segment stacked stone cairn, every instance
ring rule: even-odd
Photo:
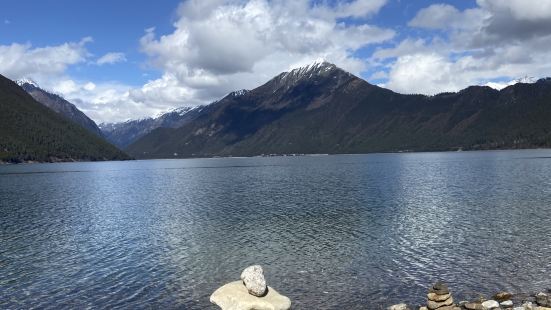
[[[446,284],[440,281],[435,283],[431,288],[430,286],[427,296],[427,306],[419,308],[423,310],[429,309],[427,310],[460,310],[460,308],[455,305],[453,298]]]

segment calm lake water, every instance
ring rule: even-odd
[[[483,152],[392,154],[295,157],[206,159],[16,165],[0,167],[0,308],[154,308],[215,309],[209,303],[209,296],[219,286],[238,279],[242,268],[257,263],[264,266],[268,284],[293,300],[293,309],[374,309],[403,301],[422,304],[428,286],[439,279],[447,281],[457,300],[503,290],[530,292],[551,287],[551,150],[546,150]]]

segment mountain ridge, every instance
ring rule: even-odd
[[[155,117],[150,117],[134,120],[128,120],[124,122],[114,123],[102,123],[98,126],[107,140],[120,148],[124,148],[133,142],[157,128],[162,127],[175,128],[180,126],[191,120],[194,116],[198,114],[204,106],[196,106],[194,107],[184,107],[173,109],[173,110],[159,115]]]
[[[0,162],[16,163],[21,162],[35,162],[79,161],[84,160],[90,161],[105,160],[128,160],[129,156],[104,140],[35,100],[32,96],[14,82],[0,75]]]
[[[38,102],[49,108],[93,133],[103,138],[102,132],[96,123],[74,105],[59,95],[42,89],[37,83],[30,79],[24,78],[25,79],[16,80],[15,82],[34,98]]]
[[[266,154],[339,153],[354,153],[509,148],[551,146],[551,124],[547,126],[546,117],[551,120],[551,84],[549,79],[543,79],[533,84],[515,84],[499,91],[486,86],[472,86],[455,93],[443,93],[432,96],[400,94],[372,84],[327,62],[318,62],[282,73],[239,97],[227,96],[204,108],[194,120],[178,128],[157,128],[127,147],[127,152],[139,158],[153,158],[229,156],[250,156]]]

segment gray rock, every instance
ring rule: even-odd
[[[499,302],[504,302],[502,301],[510,300],[511,299],[513,295],[511,293],[507,292],[497,292],[493,297],[493,299]]]
[[[443,301],[439,302],[428,300],[427,305],[428,309],[432,310],[439,309],[446,306],[452,306],[453,304],[453,298],[451,297]]]
[[[488,310],[493,309],[498,309],[500,306],[498,302],[494,300],[488,300],[481,303],[483,308]]]
[[[216,290],[210,297],[211,304],[212,303],[219,306],[222,310],[257,310],[261,309],[266,310],[288,310],[291,306],[291,301],[289,298],[278,293],[275,289],[268,287],[267,293],[262,297],[258,297],[251,295],[241,281],[235,281],[225,285]]]
[[[480,302],[469,302],[465,304],[464,307],[469,310],[484,310],[484,308],[481,304]]]
[[[449,293],[449,291],[448,287],[444,282],[438,281],[429,289],[429,293],[434,293],[440,295],[444,295]]]
[[[545,293],[541,292],[536,295],[536,302],[539,306],[546,307],[551,307],[551,299],[549,295]]]
[[[454,305],[450,305],[448,306],[443,306],[437,309],[438,310],[461,310],[460,308]]]
[[[262,267],[259,265],[254,265],[246,268],[242,272],[240,277],[244,284],[250,294],[258,297],[263,296],[266,292],[267,286]]]
[[[520,306],[512,308],[512,310],[545,310],[545,308],[538,307],[536,306],[531,302],[525,302],[521,305],[523,306]]]
[[[428,299],[434,301],[439,302],[444,301],[451,297],[451,294],[449,293],[441,295],[434,293],[428,293],[427,296]]]
[[[531,303],[533,302],[525,302],[522,306],[523,310],[534,310],[537,308]]]

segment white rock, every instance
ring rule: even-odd
[[[500,305],[504,307],[511,307],[513,306],[513,302],[511,300],[507,300],[500,303]]]
[[[278,293],[275,289],[268,287],[266,295],[262,297],[258,297],[251,295],[241,281],[235,281],[225,285],[216,290],[210,297],[211,304],[212,303],[219,306],[222,310],[288,310],[291,306],[291,301],[289,298]]]
[[[482,306],[485,309],[491,310],[489,309],[496,309],[500,307],[499,303],[497,301],[493,300],[489,300],[484,302],[483,301]]]
[[[247,289],[249,293],[255,296],[263,296],[266,292],[267,286],[262,267],[259,265],[254,265],[246,268],[242,272],[240,277]]]
[[[534,310],[535,308],[535,306],[530,302],[525,302],[522,306],[523,310]]]
[[[402,303],[400,304],[393,305],[389,307],[388,306],[388,310],[409,310],[408,306],[406,305],[408,304]]]

